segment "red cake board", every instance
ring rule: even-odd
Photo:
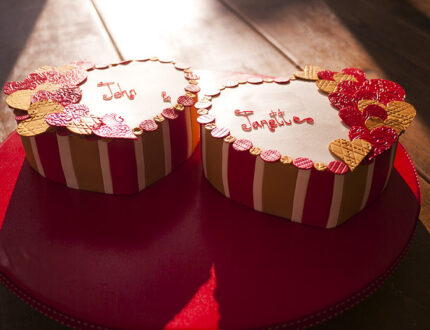
[[[199,151],[169,176],[140,193],[129,196],[113,196],[74,190],[46,180],[34,172],[27,163],[17,134],[13,133],[0,147],[0,219],[2,223],[0,234],[0,277],[3,283],[19,297],[44,314],[66,325],[81,328],[107,327],[111,328],[243,328],[281,325],[287,328],[302,328],[328,319],[361,301],[379,287],[393,271],[406,252],[416,224],[420,201],[420,190],[414,166],[403,147],[399,146],[390,184],[379,199],[349,221],[338,228],[327,230],[298,224],[251,210],[222,196],[202,177]]]

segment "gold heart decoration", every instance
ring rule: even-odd
[[[378,127],[385,126],[384,121],[380,118],[378,117],[374,117],[370,116],[372,117],[368,117],[365,122],[365,125],[370,131]]]
[[[358,82],[358,81],[354,76],[338,72],[339,73],[335,73],[333,76],[334,81],[338,82],[347,81],[347,80],[350,81]]]
[[[365,108],[369,105],[377,105],[382,108],[386,110],[386,106],[379,102],[375,100],[363,99],[358,102],[358,110],[359,108],[360,112],[363,112]]]
[[[31,96],[33,95],[33,91],[31,90],[19,90],[7,96],[6,101],[9,107],[16,109],[27,111],[29,109],[31,102]]]
[[[316,74],[320,71],[324,71],[323,70],[321,67],[309,65],[305,65],[302,71],[298,71],[294,73],[294,75],[297,79],[298,78],[305,80],[311,80],[315,81],[318,80],[318,75]]]
[[[28,114],[32,117],[36,116],[37,114],[41,114],[45,115],[49,113],[60,112],[62,112],[64,108],[62,105],[54,101],[48,100],[42,100],[31,104],[29,108],[28,109]]]
[[[22,121],[17,125],[17,133],[22,136],[33,136],[46,132],[50,127],[50,125],[45,121],[45,117],[39,115],[39,116]]]
[[[348,141],[344,139],[337,139],[330,142],[329,146],[329,150],[335,155],[345,162],[352,172],[356,168],[367,155],[371,151],[372,147],[371,143],[361,139],[356,139],[352,141]]]
[[[75,119],[67,123],[67,129],[72,132],[77,134],[84,135],[89,135],[93,134],[92,129],[93,127],[101,124],[101,120],[100,118],[93,115],[89,115],[87,116],[83,116],[78,119]]]
[[[388,104],[386,109],[388,116],[386,121],[396,122],[402,126],[404,131],[411,123],[416,115],[416,111],[414,107],[410,104],[406,102],[400,101],[393,101]]]
[[[321,79],[316,81],[316,86],[317,84],[318,89],[326,93],[330,93],[334,92],[337,87],[338,83],[338,82],[330,80],[325,80]]]

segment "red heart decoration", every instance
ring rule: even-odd
[[[82,91],[81,89],[76,87],[74,88],[69,88],[66,87],[58,89],[55,93],[55,100],[64,106],[71,104],[75,104],[75,103],[79,102],[82,96]]]
[[[372,149],[368,155],[368,159],[371,160],[390,148],[397,140],[398,136],[397,132],[393,129],[389,127],[382,126],[376,128],[369,132],[370,131],[366,128],[354,126],[355,127],[351,127],[349,134],[350,139],[353,140],[359,138],[367,141],[372,144]]]
[[[354,95],[354,97],[357,101],[357,102],[364,99],[369,100],[377,100],[377,93],[373,91],[360,88]]]
[[[361,86],[361,84],[357,82],[349,80],[347,80],[339,82],[336,88],[336,92],[341,92],[339,93],[347,94],[352,96],[358,91]]]
[[[69,122],[73,121],[74,118],[70,112],[64,112],[60,113],[50,113],[46,115],[45,120],[49,125],[53,126],[62,127],[66,127]]]
[[[354,68],[346,68],[342,69],[343,74],[344,73],[355,77],[359,83],[363,83],[366,79],[365,77],[365,73],[360,69]]]
[[[371,134],[373,141],[369,141],[373,146],[372,150],[369,155],[369,159],[372,159],[391,147],[397,140],[398,136],[397,132],[393,129],[389,127],[378,127],[372,130],[370,134]]]
[[[42,72],[38,73],[32,73],[28,74],[24,81],[26,81],[30,83],[35,83],[33,84],[39,85],[44,83],[47,82],[48,78],[48,77],[45,72]]]
[[[382,108],[382,107],[375,104],[370,104],[363,109],[363,114],[365,118],[372,117],[378,117],[382,119],[383,120],[387,119],[387,114],[386,110]]]
[[[332,105],[340,110],[344,108],[352,107],[356,107],[357,101],[354,96],[348,94],[344,94],[340,92],[334,92],[328,95],[328,97]]]
[[[387,104],[392,101],[403,101],[405,97],[405,92],[402,87],[398,84],[394,82],[382,79],[372,79],[364,82],[361,87],[354,96],[358,100],[365,99],[369,99],[376,100],[386,105]]]
[[[55,94],[49,91],[44,90],[40,90],[31,96],[31,103],[40,102],[38,101],[47,100],[55,100]]]
[[[364,126],[365,123],[363,115],[360,111],[353,107],[348,107],[340,110],[338,114],[339,114],[339,116],[345,124],[351,127],[356,126]]]
[[[327,70],[322,70],[324,71],[319,71],[317,74],[318,78],[322,80],[329,80],[334,81],[333,77],[335,73],[337,73],[338,72]]]
[[[7,82],[4,87],[3,90],[4,93],[8,95],[9,95],[19,90],[29,89],[33,89],[37,87],[36,86],[34,83],[32,86],[28,80],[24,80],[22,81],[15,81]]]
[[[371,138],[370,133],[370,132],[366,127],[360,126],[352,126],[349,131],[349,138],[351,141],[355,139],[359,138],[363,139],[367,141]]]

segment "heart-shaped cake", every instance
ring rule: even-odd
[[[153,57],[139,60],[97,66],[89,62],[77,61],[58,67],[45,66],[37,69],[22,80],[7,83],[4,87],[7,104],[17,111],[17,131],[21,138],[29,164],[43,176],[72,188],[114,194],[128,194],[137,192],[164,177],[190,156],[199,142],[197,115],[194,105],[197,101],[199,77],[186,65],[169,60]]]
[[[245,81],[230,81],[201,99],[196,105],[199,116],[197,120],[201,125],[202,156],[204,175],[213,186],[224,195],[259,211],[289,219],[295,222],[326,228],[331,228],[341,224],[361,210],[381,193],[387,185],[393,165],[398,138],[414,118],[416,109],[404,101],[405,91],[396,83],[380,79],[367,80],[363,71],[355,68],[345,68],[339,73],[312,66],[307,66],[289,78],[263,79],[256,76]]]

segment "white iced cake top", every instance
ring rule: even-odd
[[[328,163],[336,159],[330,152],[327,146],[331,141],[341,138],[348,139],[348,128],[343,124],[338,115],[338,110],[332,107],[326,95],[320,93],[314,82],[294,80],[287,84],[268,83],[256,84],[244,84],[234,88],[227,88],[218,96],[213,98],[210,114],[215,117],[216,127],[224,127],[230,130],[230,134],[238,139],[246,139],[251,141],[253,145],[264,150],[273,149],[293,158],[304,157],[308,158],[315,162],[321,162]]]
[[[158,61],[147,61],[145,62],[132,62],[121,66],[121,64],[104,69],[95,69],[88,72],[88,78],[80,87],[82,90],[82,98],[80,102],[88,107],[93,115],[100,117],[104,115],[114,113],[122,117],[127,125],[131,128],[138,127],[142,120],[151,119],[156,115],[160,114],[163,109],[171,107],[176,104],[178,97],[185,94],[184,88],[188,83],[183,71],[178,70],[170,63],[162,63]]]

